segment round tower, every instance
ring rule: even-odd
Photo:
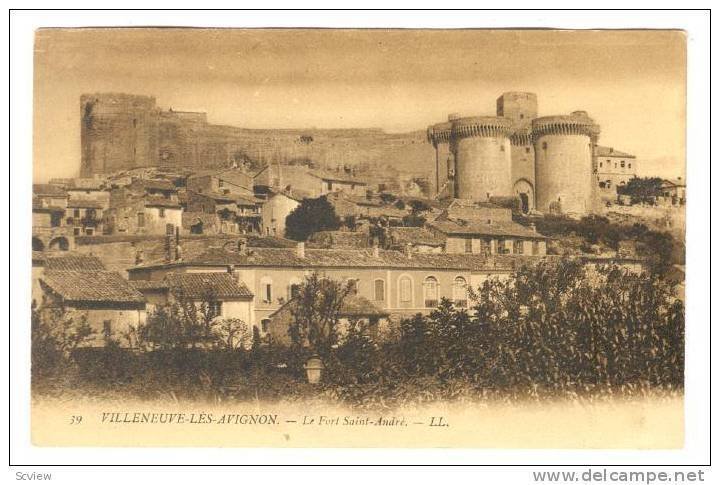
[[[512,124],[510,120],[498,117],[468,117],[453,120],[450,137],[450,148],[454,155],[455,167],[455,197],[463,199],[486,200],[493,196],[510,196],[512,192],[512,169],[510,135],[512,131]]]
[[[586,214],[593,211],[595,206],[594,196],[592,148],[599,134],[599,128],[585,112],[576,112],[568,116],[553,116],[537,118],[532,123],[532,133],[535,155],[536,204],[538,210],[545,212]]]

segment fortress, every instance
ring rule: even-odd
[[[81,95],[81,177],[143,167],[183,168],[192,169],[222,168],[247,160],[267,164],[311,161],[321,168],[332,168],[345,165],[375,169],[383,167],[420,175],[433,174],[431,184],[435,195],[482,201],[510,197],[519,198],[524,212],[532,211],[585,214],[594,211],[599,200],[595,157],[600,129],[585,111],[575,111],[569,115],[538,117],[537,95],[525,92],[506,92],[497,99],[496,116],[461,117],[454,114],[448,115],[448,121],[430,126],[426,134],[420,131],[390,135],[379,129],[298,129],[276,130],[246,129],[208,123],[206,113],[158,109],[154,97],[113,93]]]
[[[600,131],[599,126],[583,111],[576,111],[566,116],[538,117],[537,97],[534,93],[508,92],[498,97],[496,116],[466,117],[450,114],[447,122],[429,126],[427,137],[435,149],[437,185],[459,199],[486,200],[519,196],[524,211],[537,210],[542,212],[587,213],[594,211],[598,200],[594,154]]]
[[[375,167],[382,165],[395,168],[408,173],[427,174],[435,167],[432,147],[427,144],[423,130],[408,133],[390,134],[378,129],[246,129],[229,126],[210,124],[205,113],[158,109],[154,97],[114,93],[81,95],[81,164],[80,175],[84,177],[143,167],[186,168],[191,169],[224,168],[243,158],[266,164],[311,160],[323,169],[346,165]]]

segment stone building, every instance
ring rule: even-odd
[[[584,111],[577,111],[567,116],[538,117],[537,98],[534,93],[506,92],[497,99],[496,116],[466,117],[450,114],[447,121],[428,127],[428,140],[436,150],[436,184],[439,194],[445,191],[457,198],[484,201],[494,198],[517,197],[523,211],[559,212],[584,214],[594,211],[597,206],[596,178],[594,174],[594,150],[600,129]]]
[[[617,150],[611,147],[599,146],[595,146],[595,161],[598,187],[602,196],[606,194],[613,197],[617,196],[617,187],[626,185],[631,179],[637,177],[638,166],[636,158],[634,155]]]
[[[170,273],[226,272],[231,271],[248,286],[254,295],[254,317],[251,323],[266,332],[270,316],[292,298],[296,289],[313,271],[339,281],[353,281],[358,295],[370,301],[379,309],[392,315],[411,315],[418,312],[427,313],[437,306],[441,298],[448,298],[460,306],[468,306],[467,285],[477,287],[489,277],[506,277],[514,270],[515,261],[498,256],[491,258],[478,254],[440,254],[382,250],[375,248],[363,250],[341,249],[306,249],[302,242],[295,248],[248,248],[243,243],[237,247],[211,248],[194,256],[187,257],[180,261],[149,263],[128,268],[130,280],[160,281]]]

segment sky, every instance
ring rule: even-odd
[[[685,160],[686,36],[681,31],[433,30],[233,29],[161,29],[41,29],[36,32],[34,72],[34,181],[77,175],[80,163],[80,95],[84,93],[119,92],[156,96],[158,107],[207,112],[209,122],[248,128],[331,128],[378,127],[390,132],[423,130],[429,125],[446,120],[449,113],[468,115],[494,114],[496,98],[506,91],[537,92],[540,115],[564,114],[585,109],[601,126],[600,144],[637,155],[640,175],[684,176]]]

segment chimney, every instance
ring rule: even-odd
[[[240,255],[244,255],[247,254],[247,240],[243,238],[242,238],[237,241],[237,250]]]
[[[305,243],[303,242],[298,242],[296,248],[296,254],[298,258],[305,258]]]
[[[407,243],[404,249],[405,254],[408,259],[412,259],[412,245],[411,243]]]
[[[234,265],[230,264],[227,267],[227,272],[230,276],[231,275],[234,280],[239,281],[238,275]]]

